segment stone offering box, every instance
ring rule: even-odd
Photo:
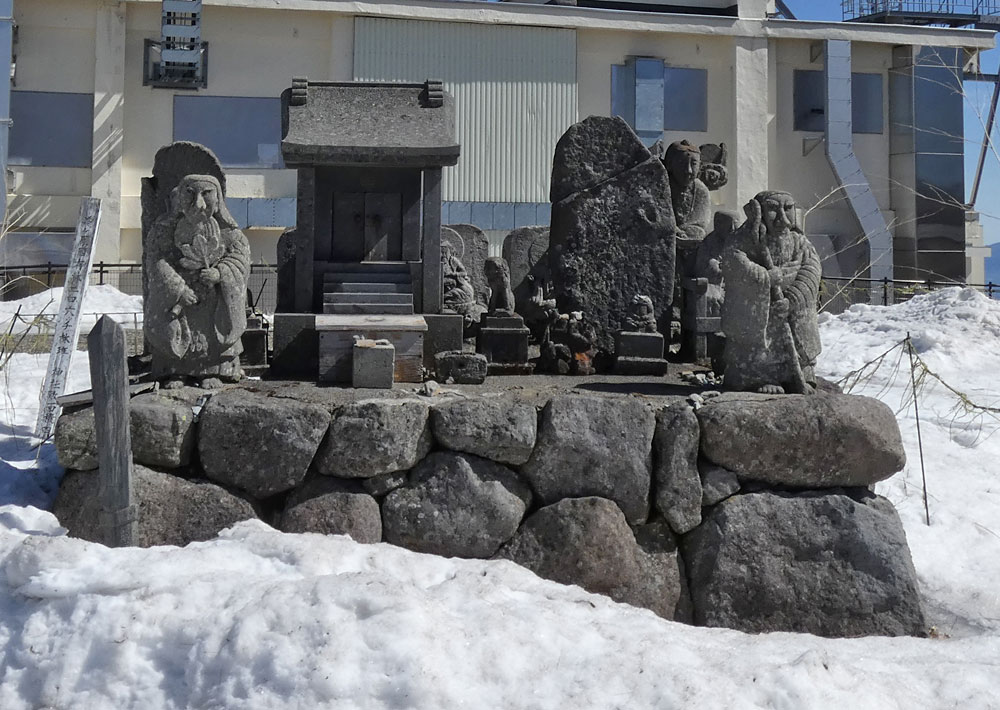
[[[926,628],[914,570],[901,523],[891,504],[868,487],[900,470],[906,461],[893,411],[875,399],[824,392],[812,396],[725,394],[709,398],[567,391],[558,385],[491,392],[488,386],[459,386],[428,397],[401,390],[331,390],[303,384],[252,383],[219,391],[195,415],[192,406],[204,391],[189,389],[144,394],[131,399],[131,423],[139,543],[147,546],[204,540],[240,520],[257,516],[283,531],[346,534],[363,543],[386,542],[441,556],[511,559],[543,577],[649,609],[664,618],[752,632],[793,631],[829,636],[924,635]],[[88,407],[65,413],[57,423],[56,446],[66,473],[54,511],[73,536],[96,540],[100,531],[93,410]]]

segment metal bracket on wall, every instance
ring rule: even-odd
[[[802,151],[802,156],[808,156],[815,148],[824,143],[826,137],[820,136],[818,137],[809,137],[803,138]]]
[[[817,41],[810,44],[810,61],[813,63],[817,63],[822,61],[825,55],[825,44],[821,41]]]

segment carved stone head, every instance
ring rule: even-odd
[[[798,231],[795,201],[791,194],[781,191],[765,191],[758,194],[754,199],[759,204],[762,223],[769,235],[781,234],[787,231]]]
[[[224,201],[221,185],[215,177],[208,175],[188,175],[182,179],[171,195],[174,214],[178,216],[182,215],[192,221],[204,221],[213,216],[223,227],[235,229],[239,226],[229,212]]]
[[[698,148],[686,140],[673,142],[666,150],[665,163],[668,173],[675,182],[681,185],[688,185],[699,176],[701,168],[701,153]]]
[[[505,287],[509,288],[510,282],[510,273],[509,266],[503,258],[499,257],[488,257],[484,263],[484,273],[490,287],[494,289],[498,287]]]

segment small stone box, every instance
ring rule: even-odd
[[[354,388],[391,389],[393,383],[394,373],[395,347],[387,340],[377,340],[355,337],[353,349],[353,375],[352,384]]]
[[[613,370],[615,375],[646,375],[661,376],[667,374],[668,362],[663,358],[664,348],[664,339],[661,333],[653,333],[629,331],[618,331],[615,336],[615,349],[616,357]]]
[[[352,366],[355,334],[374,340],[388,340],[395,348],[394,382],[421,382],[423,378],[423,340],[428,327],[423,317],[415,315],[315,315],[316,329],[319,334],[319,382],[352,383],[353,371]]]
[[[489,373],[496,375],[530,375],[535,367],[528,360],[528,344],[530,333],[521,316],[496,316],[484,315],[481,320],[481,326],[477,341],[477,352],[485,355],[489,363]]]
[[[477,353],[467,353],[458,350],[439,353],[435,356],[435,368],[437,377],[440,382],[446,383],[450,380],[455,384],[482,384],[486,379],[488,372],[488,364],[485,356]]]

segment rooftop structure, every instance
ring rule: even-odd
[[[996,29],[1000,29],[1000,0],[841,0],[844,21],[915,25],[932,25],[952,27],[973,26]]]

